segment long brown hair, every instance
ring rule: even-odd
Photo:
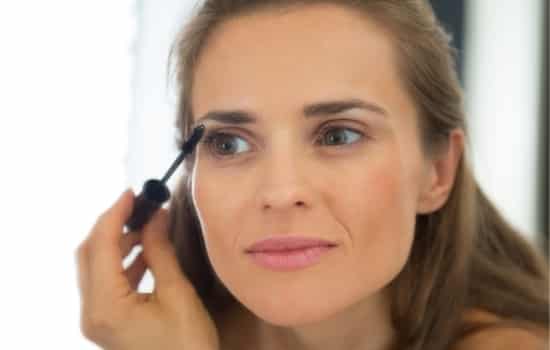
[[[401,349],[444,350],[467,334],[480,329],[484,325],[465,322],[463,311],[473,309],[484,310],[518,326],[533,324],[549,327],[548,264],[544,257],[504,219],[476,182],[465,150],[459,165],[454,186],[445,205],[433,213],[417,216],[414,241],[409,259],[401,272],[389,285],[392,297],[391,316],[397,336],[395,347]],[[434,156],[447,148],[450,131],[457,128],[467,132],[462,93],[455,66],[455,49],[450,45],[451,37],[441,26],[428,2],[417,0],[206,0],[196,11],[174,42],[170,55],[174,59],[179,102],[177,111],[178,145],[190,135],[193,119],[191,105],[192,78],[195,66],[210,35],[221,23],[237,16],[255,11],[284,9],[290,6],[329,3],[345,6],[376,22],[388,30],[399,53],[398,67],[403,83],[416,105],[418,113],[422,150],[426,156]],[[176,247],[181,268],[194,285],[210,313],[220,312],[235,300],[219,280],[209,263],[196,213],[191,201],[190,176],[194,160],[193,155],[185,161],[185,172],[176,189],[170,208],[170,236]]]

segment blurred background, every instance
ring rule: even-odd
[[[128,186],[138,193],[144,181],[161,176],[178,154],[174,141],[175,95],[173,81],[167,80],[168,51],[176,33],[198,2],[189,0],[47,1],[0,1],[0,131],[2,244],[0,250],[1,286],[0,297],[0,348],[21,349],[46,348],[97,349],[95,345],[82,338],[79,327],[79,299],[76,276],[75,249],[87,235],[96,218]],[[549,208],[549,136],[548,41],[549,4],[547,0],[441,0],[432,2],[437,13],[453,36],[454,45],[459,49],[458,65],[465,92],[474,170],[483,188],[513,224],[542,251],[548,254]],[[140,289],[151,289],[152,279],[147,275]],[[176,173],[168,185],[172,189],[180,173]]]

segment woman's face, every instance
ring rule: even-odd
[[[200,219],[209,258],[218,276],[231,293],[258,317],[277,325],[296,325],[323,319],[368,297],[379,295],[404,266],[411,248],[419,199],[426,167],[421,154],[415,107],[402,86],[396,65],[396,52],[388,35],[372,22],[358,17],[348,9],[331,5],[319,5],[296,9],[287,13],[262,12],[228,21],[216,30],[202,54],[195,72],[192,105],[195,123],[210,111],[239,111],[249,113],[255,122],[233,123],[210,120],[204,122],[208,132],[215,130],[226,134],[210,144],[202,144],[198,147],[192,185],[193,197]],[[314,265],[290,271],[276,271],[255,264],[245,251],[251,244],[268,236],[294,234],[333,241],[338,243]],[[367,107],[319,109],[304,114],[305,106],[351,100],[364,103]]]

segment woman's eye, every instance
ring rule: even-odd
[[[206,144],[209,152],[222,157],[231,157],[249,151],[250,147],[248,143],[245,139],[234,134],[214,131],[207,135],[202,142]],[[363,133],[347,127],[328,127],[323,130],[317,139],[317,143],[326,146],[335,146],[355,143],[363,137]]]
[[[350,144],[358,141],[363,136],[362,133],[346,127],[333,127],[326,129],[328,131],[321,134],[318,139],[319,142],[324,145],[331,145]]]
[[[246,152],[250,147],[248,147],[246,142],[244,139],[232,134],[217,132],[212,133],[214,134],[208,135],[203,142],[207,143],[212,153],[218,154],[222,156],[230,156],[234,155],[238,153]]]

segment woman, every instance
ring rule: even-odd
[[[426,2],[409,0],[319,1],[207,0],[182,32],[173,49],[181,95],[177,120],[181,141],[201,122],[208,128],[204,140],[185,162],[186,171],[168,210],[160,210],[144,230],[142,239],[132,234],[121,237],[122,227],[131,210],[134,197],[128,191],[100,217],[78,252],[82,298],[82,330],[87,337],[107,349],[514,349],[540,349],[546,342],[548,322],[548,272],[544,258],[511,227],[488,200],[473,177],[466,151],[466,122],[449,40]],[[253,245],[267,238],[316,238],[309,248],[290,253],[299,246]],[[135,293],[145,269],[150,268],[156,280],[153,294]],[[125,272],[119,264],[133,246],[141,242],[144,251]]]

